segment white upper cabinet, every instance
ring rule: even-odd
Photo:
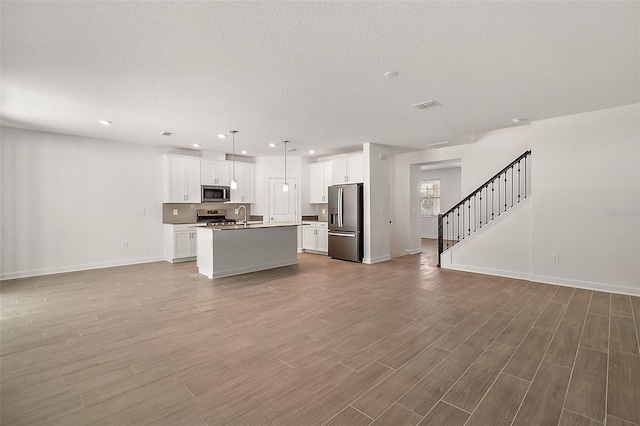
[[[354,183],[362,183],[364,180],[364,166],[363,162],[364,160],[363,153],[356,153],[350,154],[332,160],[333,166],[333,184]]]
[[[184,156],[164,154],[163,157],[163,202],[168,203],[197,203],[201,202],[201,180],[200,159]]]
[[[237,189],[230,189],[230,203],[255,203],[255,165],[247,163],[237,162],[235,164],[235,176],[238,184]]]
[[[230,186],[230,163],[226,161],[209,160],[203,159],[201,162],[201,185],[207,185]]]
[[[309,165],[310,181],[310,203],[328,203],[328,186],[333,185],[333,163],[329,161],[323,162],[313,163]]]

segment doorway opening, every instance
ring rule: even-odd
[[[438,230],[438,215],[444,213],[461,200],[461,185],[462,163],[460,158],[445,161],[433,162],[420,164],[420,181],[418,185],[420,189],[420,226],[418,230],[423,247],[437,246]]]

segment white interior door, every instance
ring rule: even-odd
[[[297,221],[297,178],[287,178],[287,182],[289,185],[289,191],[284,193],[283,189],[284,179],[280,178],[270,178],[269,209],[269,216],[270,222],[293,222]]]

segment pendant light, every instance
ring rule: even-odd
[[[287,156],[287,143],[289,143],[289,141],[283,141],[284,147],[284,183],[282,189],[285,193],[289,191],[289,186],[287,182],[286,174],[287,170],[287,160],[286,162]]]
[[[237,130],[231,130],[230,132],[232,135],[232,166],[232,179],[230,184],[230,188],[233,189],[237,189],[237,181],[235,178],[235,135],[237,132]]]

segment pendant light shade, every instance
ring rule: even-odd
[[[237,132],[237,130],[231,130],[230,132],[232,135],[232,179],[230,184],[230,188],[233,189],[237,189],[237,181],[235,177],[235,135]]]
[[[287,182],[287,176],[286,178],[287,170],[287,145],[290,141],[283,141],[284,147],[284,183],[282,188],[283,192],[288,192],[289,190],[289,186]]]

